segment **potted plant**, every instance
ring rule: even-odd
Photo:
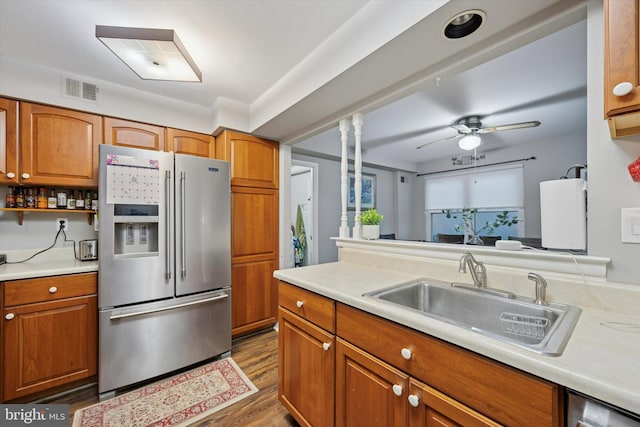
[[[383,218],[383,215],[377,212],[378,211],[374,208],[365,211],[361,214],[362,232],[362,238],[369,240],[374,240],[379,238],[380,232],[379,225]]]

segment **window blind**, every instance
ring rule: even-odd
[[[476,208],[519,208],[524,206],[524,177],[522,164],[517,164],[479,170],[469,170],[432,175],[425,177],[425,210]]]

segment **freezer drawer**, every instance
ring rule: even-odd
[[[163,301],[100,311],[99,316],[99,362],[99,394],[104,393],[167,373],[216,356],[231,350],[231,289],[227,289]]]

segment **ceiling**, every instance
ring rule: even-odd
[[[480,115],[484,127],[538,120],[542,124],[538,127],[497,132],[481,135],[482,143],[478,150],[479,154],[519,144],[534,144],[538,141],[552,140],[571,133],[585,134],[586,126],[587,70],[586,65],[586,21],[583,20],[559,31],[457,75],[442,79],[426,88],[395,102],[365,114],[362,135],[362,160],[373,165],[390,165],[415,171],[415,164],[436,159],[465,156],[471,153],[458,148],[458,138],[443,141],[417,149],[422,144],[458,135],[457,131],[449,126],[464,116]],[[338,156],[340,135],[337,126],[295,145],[299,152],[316,152]],[[354,137],[352,132],[349,137],[350,145],[354,145]]]
[[[320,152],[336,145],[335,128],[337,121],[358,111],[365,113],[363,144],[367,162],[411,170],[431,156],[445,156],[446,143],[418,151],[414,146],[452,133],[446,126],[466,114],[480,114],[486,126],[539,119],[543,123],[535,132],[569,132],[583,117],[582,99],[586,91],[586,25],[582,23],[511,55],[499,56],[585,18],[584,0],[547,0],[506,2],[502,0],[444,0],[412,1],[370,0],[0,0],[0,94],[65,106],[58,90],[37,86],[34,80],[47,75],[68,73],[104,84],[103,95],[150,97],[144,109],[131,109],[127,118],[144,121],[168,112],[180,128],[181,119],[187,129],[210,132],[221,126],[246,131],[290,144],[312,139],[317,146],[298,144]],[[145,81],[140,79],[95,38],[95,25],[174,29],[203,73],[203,83]],[[487,13],[487,22],[476,34],[454,43],[439,36],[444,22],[454,14],[470,8],[480,8]],[[485,143],[496,145],[516,138],[520,141],[550,137],[551,133],[532,135],[533,128],[488,135]],[[124,103],[108,102],[92,107],[98,113],[116,115]],[[193,111],[206,113],[194,118]],[[161,99],[170,101],[163,108]],[[113,86],[121,89],[107,93]],[[471,71],[463,71],[485,63]]]

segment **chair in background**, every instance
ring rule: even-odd
[[[437,234],[436,241],[440,243],[447,243],[460,244],[464,243],[464,235],[460,234]]]
[[[482,241],[483,241],[485,247],[486,246],[495,246],[495,243],[496,241],[501,239],[501,237],[499,236],[483,236],[481,235],[479,236]]]
[[[395,232],[390,234],[380,234],[379,238],[382,239],[388,239],[395,240],[396,238]]]

